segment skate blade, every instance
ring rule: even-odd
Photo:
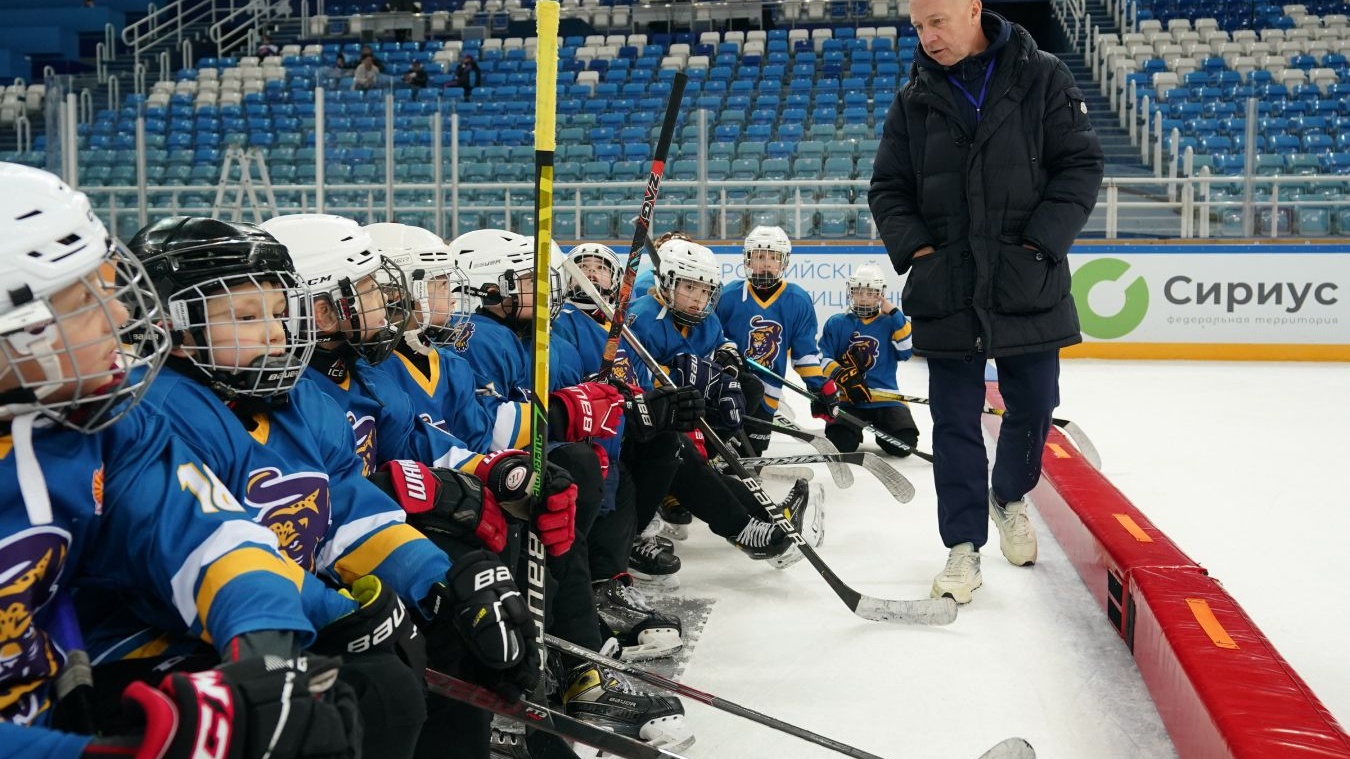
[[[642,575],[634,573],[630,569],[629,573],[638,589],[644,592],[670,592],[680,589],[679,573],[674,573],[667,575]]]

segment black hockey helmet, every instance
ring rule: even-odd
[[[161,220],[139,231],[128,244],[133,254],[138,257],[165,306],[175,344],[182,348],[210,386],[224,398],[240,395],[263,397],[284,394],[293,386],[308,363],[315,344],[310,295],[297,276],[287,249],[267,232],[252,224],[199,217],[177,216]],[[284,298],[284,312],[237,314],[232,295],[261,294],[265,289]],[[230,324],[235,327],[228,344],[213,344],[210,333]],[[250,336],[238,327],[246,320],[265,324],[270,337],[255,328]],[[251,358],[240,358],[240,352],[259,354]]]

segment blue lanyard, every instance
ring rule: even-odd
[[[975,108],[977,124],[982,118],[982,105],[985,99],[995,66],[995,60],[992,56],[987,67],[983,83],[977,98],[970,93],[957,77],[949,74],[948,78],[952,85],[956,87]]]

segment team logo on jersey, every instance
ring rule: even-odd
[[[767,366],[772,366],[779,352],[782,340],[783,328],[782,324],[759,315],[755,315],[750,318],[747,346],[744,352],[745,356]]]
[[[36,615],[55,595],[71,541],[69,533],[50,526],[32,528],[16,534],[0,544],[0,619],[0,720],[27,725],[49,706],[43,685],[55,677],[64,662],[64,654],[58,646],[35,622]]]
[[[268,467],[253,471],[249,477],[245,499],[247,505],[259,511],[254,520],[267,527],[276,535],[279,546],[286,555],[307,571],[314,572],[314,555],[328,528],[331,518],[329,483],[326,473],[302,472],[284,475],[276,468]]]
[[[355,434],[356,448],[356,453],[363,463],[362,475],[367,477],[375,472],[377,467],[376,456],[377,447],[376,436],[376,422],[373,416],[364,416],[358,419],[352,412],[346,412],[347,419]]]
[[[103,510],[104,496],[104,471],[101,465],[93,472],[91,486],[91,493],[94,505],[94,512],[96,516],[101,515]]]
[[[637,383],[632,364],[625,350],[621,348],[616,355],[612,368],[612,376],[627,385],[633,385]]]
[[[841,363],[851,364],[860,375],[865,375],[876,363],[878,359],[880,342],[875,338],[855,331],[850,335],[850,342]]]
[[[446,330],[447,336],[445,344],[451,347],[458,353],[465,353],[468,349],[468,344],[474,333],[476,326],[472,321],[465,320],[458,323]]]

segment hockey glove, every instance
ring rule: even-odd
[[[854,366],[845,366],[835,375],[835,382],[839,387],[843,398],[853,405],[861,405],[872,401],[872,395],[865,381],[866,373],[859,370]]]
[[[713,361],[720,366],[739,378],[743,378],[746,374],[746,365],[740,352],[734,343],[727,342],[717,348],[713,356]]]
[[[413,460],[395,460],[385,464],[369,479],[396,500],[407,514],[407,523],[437,541],[441,536],[483,547],[495,553],[502,551],[506,545],[507,527],[503,515],[491,491],[485,490],[482,483],[474,477],[455,470],[428,466]]]
[[[530,455],[525,451],[509,449],[486,456],[475,468],[475,474],[495,496],[502,508],[518,518],[529,522],[532,515],[532,472]],[[544,503],[534,520],[541,539],[550,555],[556,556],[566,552],[574,539],[575,510],[577,489],[570,475],[562,468],[546,461],[543,488]]]
[[[352,584],[350,590],[344,589],[339,592],[356,600],[360,605],[355,611],[332,622],[320,630],[310,650],[328,656],[350,656],[373,652],[395,653],[413,672],[420,682],[427,663],[425,639],[418,631],[405,606],[397,594],[372,574],[358,578]]]
[[[840,389],[833,379],[827,379],[819,391],[814,394],[810,406],[810,413],[814,418],[829,422],[834,420],[834,415],[838,406]]]
[[[142,736],[96,737],[85,747],[85,757],[127,756],[136,759],[196,759],[207,756],[223,759],[250,759],[267,756],[277,759],[346,759],[360,754],[362,729],[355,696],[349,687],[336,681],[340,659],[307,655],[292,659],[268,656],[227,664],[202,672],[169,674],[155,687],[143,682],[134,682],[123,691],[123,701],[141,711],[145,724]]]
[[[556,408],[558,416],[551,419],[550,430],[560,430],[560,440],[567,442],[578,442],[587,438],[609,438],[617,434],[623,411],[623,397],[619,390],[607,383],[595,382],[584,382],[578,385],[563,388],[550,394],[550,407],[551,417]]]
[[[718,427],[736,429],[741,426],[746,404],[739,382],[734,375],[724,371],[716,364],[688,353],[676,355],[670,372],[671,378],[677,384],[697,388],[703,393],[708,410],[709,422]]]
[[[666,431],[687,432],[695,429],[705,413],[705,403],[701,392],[691,387],[666,385],[644,393],[630,395],[627,413],[628,428],[636,435],[639,441],[646,441]]]
[[[525,600],[507,569],[497,557],[484,551],[476,551],[462,556],[449,572],[445,583],[435,585],[424,606],[431,618],[428,633],[430,659],[440,668],[453,669],[513,700],[532,690],[539,680],[540,653],[536,645],[534,624]]]

